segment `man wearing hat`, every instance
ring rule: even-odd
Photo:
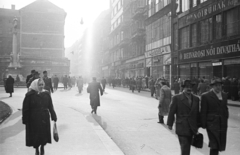
[[[31,70],[31,74],[27,76],[26,80],[27,88],[29,87],[28,84],[29,80],[34,76],[35,70]]]
[[[200,116],[199,109],[199,98],[196,96],[192,94],[192,89],[194,84],[189,80],[185,80],[183,83],[182,87],[183,89],[183,93],[178,94],[174,96],[173,97],[170,106],[167,123],[169,129],[172,130],[172,128],[175,118],[174,116],[176,115],[176,123],[175,121],[176,126],[176,130],[175,130],[179,140],[181,151],[181,155],[190,155],[190,149],[193,137],[196,133],[197,135],[200,122],[199,120]]]
[[[49,91],[50,94],[52,92],[53,93],[52,81],[51,78],[48,78],[48,74],[47,71],[43,71],[43,80],[45,84],[45,85],[44,89]]]
[[[208,134],[209,139],[210,155],[218,155],[220,151],[224,151],[226,147],[226,144],[228,121],[229,114],[227,104],[227,94],[223,93],[222,90],[222,83],[221,79],[217,78],[218,79],[213,79],[210,84],[212,88],[212,90],[208,92],[203,94],[201,97],[201,124],[202,128],[206,129]]]
[[[103,90],[99,82],[96,81],[96,77],[93,77],[93,81],[90,83],[89,84],[87,90],[88,93],[90,93],[90,104],[92,109],[91,113],[95,113],[96,115],[97,111],[97,107],[100,106],[100,101],[99,90],[102,97],[103,93]]]

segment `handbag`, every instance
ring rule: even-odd
[[[60,141],[59,140],[58,130],[57,129],[56,122],[54,122],[53,131],[53,137],[56,142]]]
[[[203,134],[199,133],[193,136],[192,144],[191,145],[197,148],[202,148],[203,146]]]

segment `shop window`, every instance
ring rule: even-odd
[[[236,9],[233,9],[227,12],[226,15],[226,30],[227,36],[230,36],[239,34],[239,18],[238,16],[239,8],[234,8]]]
[[[190,79],[190,64],[182,64],[184,65],[179,65],[179,71],[181,80]]]
[[[215,28],[214,26],[215,34],[215,39],[221,39],[222,37],[222,15],[220,14],[218,15],[216,15],[215,18]]]
[[[193,8],[194,7],[197,6],[197,0],[193,0],[192,3]]]
[[[189,26],[185,27],[181,29],[180,30],[180,39],[179,37],[180,41],[180,49],[185,49],[189,47],[189,42],[190,40],[189,35],[190,37],[189,32]]]
[[[199,77],[205,77],[205,78],[210,80],[212,77],[212,63],[210,62],[201,62],[203,63],[199,63]]]
[[[191,24],[191,47],[193,47],[197,46],[197,24],[193,24],[192,26]]]
[[[212,18],[210,18],[205,20],[204,20],[200,22],[201,32],[201,44],[207,43],[212,40],[212,24],[213,26],[212,22]]]

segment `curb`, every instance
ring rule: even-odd
[[[93,116],[91,116],[92,120],[95,123],[91,123],[91,125],[93,129],[98,136],[101,141],[108,151],[110,155],[124,155],[124,153],[122,151],[116,144],[112,139],[105,131],[102,127],[95,119]],[[98,126],[97,126],[93,124],[98,124]]]
[[[12,109],[9,105],[2,101],[0,101],[1,102],[8,106],[10,110],[4,117],[3,115],[3,117],[0,121],[0,126],[10,115],[11,117],[12,111]]]

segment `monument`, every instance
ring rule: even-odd
[[[19,19],[15,18],[13,20],[13,33],[12,48],[12,52],[10,56],[10,63],[8,67],[8,74],[11,74],[14,79],[17,75],[20,75],[21,71],[20,58],[20,54],[18,50],[18,42],[17,38],[18,32],[18,20]]]

